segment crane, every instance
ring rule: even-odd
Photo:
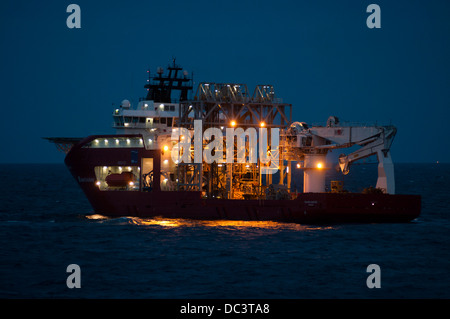
[[[285,159],[303,159],[304,163],[303,167],[304,171],[304,192],[325,192],[325,173],[324,169],[326,155],[328,151],[335,149],[349,148],[355,145],[361,147],[347,155],[343,154],[339,155],[339,166],[343,174],[348,174],[350,164],[354,162],[376,154],[378,161],[378,178],[376,187],[382,189],[384,193],[395,194],[394,168],[390,152],[390,148],[396,134],[397,130],[393,125],[384,126],[372,125],[374,126],[360,125],[341,125],[337,116],[330,116],[327,121],[327,126],[315,126],[309,127],[305,122],[293,122],[284,134]]]

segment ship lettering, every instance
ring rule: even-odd
[[[95,181],[94,178],[86,177],[87,178],[79,177],[78,175],[78,181],[81,183],[90,183]]]

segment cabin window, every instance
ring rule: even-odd
[[[161,118],[160,119],[160,123],[162,124],[166,124],[166,119],[167,118],[163,117]]]
[[[95,185],[102,191],[138,191],[140,186],[140,167],[136,166],[96,166],[94,169],[96,178]]]
[[[164,111],[175,111],[175,105],[164,105]]]
[[[167,118],[167,125],[168,127],[172,127],[172,118]]]

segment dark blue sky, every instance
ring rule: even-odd
[[[146,69],[167,65],[173,55],[186,70],[194,71],[196,81],[247,83],[251,93],[256,84],[273,84],[279,97],[292,104],[294,120],[309,122],[325,122],[329,115],[336,115],[343,121],[391,123],[397,126],[398,132],[392,148],[393,162],[450,162],[448,123],[450,119],[450,1],[333,1],[265,1],[228,0],[224,1],[113,1],[32,1],[2,0],[0,4],[0,54],[2,117],[1,129],[2,143],[0,162],[63,162],[64,155],[40,137],[51,136],[85,136],[100,133],[112,133],[112,103],[119,104],[125,98],[135,101],[145,94]],[[369,29],[366,25],[366,8],[371,2],[381,6],[381,29]],[[81,29],[68,29],[66,8],[71,2],[81,6]]]

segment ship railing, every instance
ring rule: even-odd
[[[344,121],[340,121],[339,123],[334,125],[334,127],[373,127],[388,126],[392,126],[392,122],[377,122],[379,121],[371,122],[364,122]],[[325,122],[313,122],[308,126],[313,127],[327,127],[327,123]]]
[[[187,100],[191,100],[191,98],[190,98],[186,100],[181,100],[177,98],[171,98],[171,101],[169,102],[153,102],[156,103],[161,103],[165,104],[163,103],[174,104],[178,104],[182,102],[186,102]],[[140,97],[139,100],[139,102],[144,101],[148,101],[150,100],[145,97]]]
[[[257,97],[241,96],[224,96],[218,97],[211,95],[202,94],[192,102],[200,101],[219,103],[231,103],[262,104],[270,103],[271,104],[283,104],[283,98],[275,98],[269,99]]]
[[[117,128],[151,128],[155,126],[149,126],[145,123],[135,123],[131,122],[123,123],[119,123],[113,122],[113,123],[112,127]]]

